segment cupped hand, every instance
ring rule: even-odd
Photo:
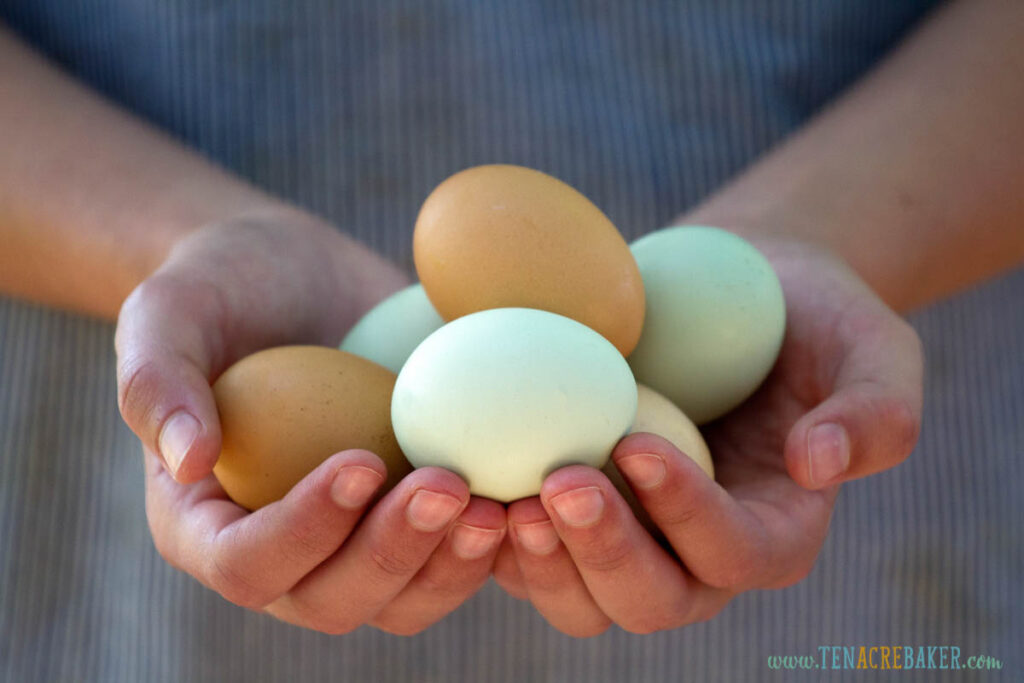
[[[839,483],[894,467],[908,456],[917,441],[921,413],[923,373],[921,343],[912,328],[889,308],[840,260],[812,246],[795,242],[763,240],[755,243],[772,263],[782,282],[787,304],[787,328],[779,359],[763,386],[739,408],[702,429],[715,462],[715,481],[664,439],[648,434],[633,435],[620,442],[611,456],[667,543],[663,546],[642,527],[608,479],[596,468],[569,466],[549,475],[539,496],[513,503],[508,510],[509,531],[495,565],[495,578],[511,595],[530,600],[555,628],[575,636],[597,635],[614,623],[627,630],[642,633],[675,628],[713,617],[736,593],[757,588],[779,588],[798,582],[809,573],[826,535]]]
[[[373,501],[386,474],[384,463],[371,452],[356,450],[336,453],[294,487],[284,498],[251,513],[232,503],[211,472],[220,450],[220,428],[210,383],[233,362],[261,348],[290,343],[336,344],[344,330],[371,304],[407,282],[399,271],[325,224],[296,210],[249,215],[202,228],[178,243],[163,265],[134,291],[121,308],[116,335],[119,403],[124,419],[142,442],[145,460],[147,517],[157,549],[170,564],[183,570],[233,602],[321,632],[343,633],[367,623],[394,633],[417,633],[457,607],[486,581],[505,528],[505,510],[495,502],[470,497],[465,483],[452,473],[431,467],[411,473],[374,505]]]

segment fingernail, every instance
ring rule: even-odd
[[[501,540],[502,530],[482,528],[460,523],[454,526],[452,532],[452,550],[459,557],[466,560],[473,560],[482,557],[490,552],[497,544]]]
[[[630,483],[642,489],[651,489],[657,486],[663,481],[666,474],[666,467],[664,459],[659,456],[651,454],[635,454],[617,460],[615,464],[626,477]]]
[[[584,527],[595,523],[600,517],[604,508],[604,495],[598,487],[590,486],[569,491],[553,497],[550,502],[556,513],[566,524],[576,527]]]
[[[546,520],[542,522],[515,525],[516,536],[520,544],[529,552],[539,555],[545,555],[554,550],[559,543],[560,539],[551,522]]]
[[[406,515],[408,520],[412,526],[422,531],[431,532],[437,531],[448,525],[462,509],[463,505],[459,500],[450,495],[427,490],[418,490],[407,505]]]
[[[364,506],[370,499],[384,480],[379,473],[365,466],[351,465],[341,467],[336,474],[331,485],[330,494],[335,503],[342,508],[355,509]]]
[[[161,454],[172,475],[176,474],[192,445],[197,438],[201,430],[201,426],[197,419],[185,411],[178,411],[165,421],[158,439],[158,443]]]
[[[849,439],[845,431],[840,425],[833,423],[823,423],[812,428],[808,434],[809,474],[812,483],[819,485],[827,484],[845,472],[849,465],[850,457],[850,448]]]

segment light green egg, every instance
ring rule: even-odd
[[[721,416],[747,399],[767,377],[778,356],[785,330],[785,304],[782,287],[770,263],[753,245],[732,233],[712,227],[686,226],[663,229],[642,237],[631,245],[645,286],[646,316],[640,341],[628,360],[637,380],[666,396],[698,425]]]
[[[456,472],[466,480],[472,493],[504,502],[538,494],[545,477],[559,467],[576,463],[602,468],[619,439],[629,431],[637,412],[637,387],[626,361],[615,347],[601,335],[581,323],[550,312],[521,308],[502,308],[473,313],[448,323],[418,346],[400,372],[392,396],[392,424],[402,450],[414,467],[437,466]]]
[[[371,360],[390,369],[397,374],[413,350],[429,335],[445,323],[428,300],[422,285],[416,284],[399,291],[381,302],[362,317],[350,331],[340,345],[340,349]]]

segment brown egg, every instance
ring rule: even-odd
[[[446,321],[471,313],[492,308],[519,307],[542,309],[572,318],[601,333],[626,356],[635,348],[642,330],[645,307],[643,284],[638,267],[625,241],[607,217],[582,194],[559,180],[536,170],[510,165],[488,165],[467,169],[448,178],[429,195],[418,214],[414,235],[414,255],[417,272],[431,302]]]
[[[384,367],[344,351],[318,346],[284,346],[258,352],[242,359],[226,370],[213,386],[222,429],[222,450],[213,472],[229,496],[240,505],[253,511],[284,496],[295,484],[335,452],[355,448],[367,449],[381,457],[388,469],[388,479],[382,491],[390,488],[412,469],[404,457],[395,438],[390,421],[390,403],[396,375]]]

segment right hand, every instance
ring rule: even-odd
[[[289,343],[333,344],[369,305],[408,281],[397,269],[321,222],[298,211],[285,209],[205,226],[181,240],[162,265],[128,297],[121,309],[116,334],[119,404],[123,418],[142,442],[145,460],[147,516],[156,547],[165,560],[237,604],[267,612],[283,620],[328,633],[347,633],[366,622],[391,633],[410,634],[424,629],[460,605],[486,581],[505,530],[505,510],[495,502],[470,497],[466,484],[453,473],[432,467],[414,471],[367,511],[386,473],[383,461],[368,451],[354,450],[335,453],[279,500],[251,513],[232,503],[211,472],[220,452],[220,427],[210,383],[235,361],[260,349]]]

